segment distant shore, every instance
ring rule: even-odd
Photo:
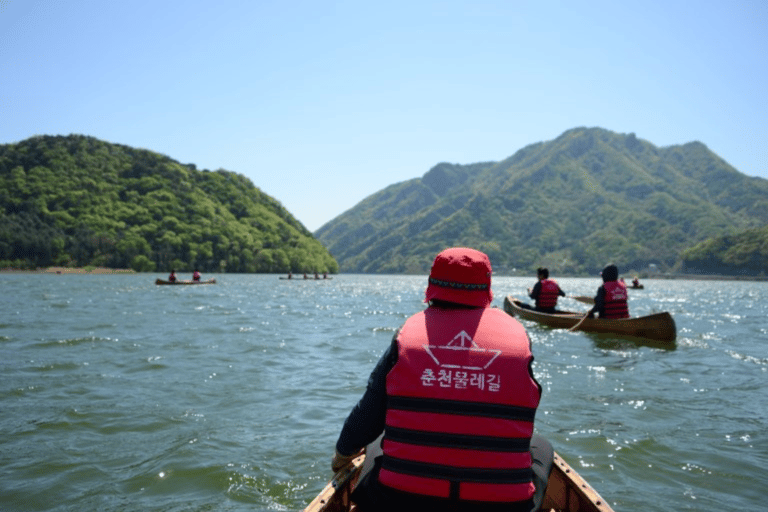
[[[115,269],[103,267],[87,267],[83,268],[75,267],[49,267],[45,268],[40,268],[33,270],[8,268],[0,269],[0,273],[17,273],[40,274],[46,273],[59,274],[132,274],[137,273],[132,269]]]
[[[763,275],[728,275],[706,274],[661,274],[657,275],[649,275],[643,279],[685,280],[726,280],[749,281],[764,281],[768,280],[768,277]]]
[[[0,269],[0,274],[7,273],[32,274],[80,274],[101,275],[124,274],[138,274],[132,269],[115,269],[103,267],[49,267],[32,270],[26,269],[4,268]],[[641,281],[654,279],[665,280],[721,280],[726,281],[730,280],[743,281],[768,281],[768,276],[760,275],[727,275],[705,274],[676,274],[640,274]],[[519,275],[507,275],[502,273],[496,277],[530,277]],[[563,277],[596,277],[587,275],[579,276],[564,275]]]

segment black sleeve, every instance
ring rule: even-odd
[[[387,399],[386,390],[386,377],[396,363],[398,355],[397,342],[398,330],[393,338],[392,342],[381,357],[369,378],[366,391],[354,407],[345,421],[335,448],[342,455],[352,455],[376,439],[384,430]]]
[[[558,292],[559,296],[566,296],[566,293],[558,286]]]
[[[605,288],[602,286],[600,286],[597,291],[594,301],[594,305],[590,312],[591,313],[597,312],[600,317],[604,316],[605,306]]]
[[[539,295],[541,288],[541,283],[539,280],[534,286],[530,294],[529,293],[529,297],[533,299],[537,299]]]

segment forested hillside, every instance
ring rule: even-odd
[[[333,254],[344,272],[427,272],[435,253],[448,246],[468,245],[488,252],[497,271],[535,273],[536,266],[547,266],[557,274],[596,274],[607,262],[615,262],[622,271],[647,268],[650,263],[665,271],[680,265],[679,253],[708,238],[758,227],[768,224],[768,180],[746,177],[699,142],[660,148],[631,134],[619,134],[598,128],[575,128],[564,133],[554,140],[525,147],[504,161],[464,165],[441,163],[421,177],[392,185],[362,200],[359,204],[320,228],[315,234]]]
[[[716,274],[750,276],[768,276],[768,225],[762,227],[735,234],[708,239],[682,253],[682,266],[681,270],[687,273],[706,274]]]
[[[73,135],[67,137],[39,136],[14,144],[0,145],[0,267],[33,268],[53,265],[131,268],[140,271],[192,270],[229,272],[338,272],[338,265],[321,243],[276,200],[262,192],[243,176],[227,171],[202,171],[153,152],[105,142],[89,137]]]

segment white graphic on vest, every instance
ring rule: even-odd
[[[502,352],[497,349],[485,349],[478,346],[469,334],[462,330],[447,344],[443,346],[433,345],[423,345],[424,349],[440,368],[437,373],[429,368],[425,368],[421,378],[422,386],[431,386],[436,383],[441,387],[451,387],[457,389],[465,389],[469,386],[496,392],[500,390],[500,380],[499,375],[485,374],[484,372]]]
[[[439,366],[446,368],[452,368],[478,371],[487,369],[496,358],[501,354],[501,350],[489,350],[479,347],[474,341],[469,334],[462,330],[448,344],[443,346],[431,345],[424,345],[425,350]]]

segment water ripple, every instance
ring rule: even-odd
[[[214,510],[218,511],[301,510],[330,478],[330,457],[343,420],[364,391],[368,375],[403,320],[423,307],[425,276],[338,276],[327,282],[287,282],[274,276],[216,275],[219,285],[206,287],[157,287],[153,275],[99,276],[1,276],[15,297],[1,297],[0,371],[4,374],[0,389],[1,499],[4,510]],[[768,408],[764,385],[768,364],[764,349],[768,296],[764,282],[681,282],[648,280],[642,293],[631,294],[630,307],[635,315],[668,309],[678,324],[678,341],[674,350],[637,341],[548,329],[525,322],[535,355],[534,372],[544,391],[535,426],[618,510],[658,510],[660,501],[668,508],[686,510],[758,510],[765,504],[762,477],[768,470],[768,449],[763,440]],[[534,279],[500,277],[494,280],[495,306],[500,306],[506,293],[523,296]],[[571,295],[592,295],[598,284],[595,279],[561,279],[559,285]]]

